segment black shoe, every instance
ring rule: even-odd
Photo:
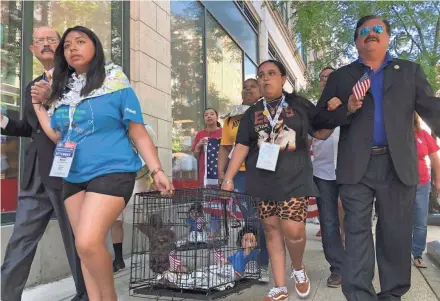
[[[121,270],[125,269],[126,266],[124,261],[123,260],[121,261],[116,261],[116,259],[113,263],[113,272],[115,273]]]
[[[89,301],[88,295],[85,293],[80,293],[82,294],[78,294],[70,301]]]
[[[331,274],[331,275],[327,280],[327,286],[333,288],[339,288],[341,286],[342,280],[342,276],[335,274]]]

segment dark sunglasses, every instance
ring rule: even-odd
[[[364,27],[360,29],[359,33],[361,37],[364,37],[368,35],[371,31],[372,30],[368,27]],[[377,34],[379,34],[383,33],[383,26],[381,25],[376,25],[372,27],[373,32]]]

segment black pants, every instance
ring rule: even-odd
[[[358,184],[350,185],[342,185],[339,190],[345,212],[345,219],[344,226],[346,234],[346,258],[343,269],[343,278],[342,289],[344,294],[349,301],[393,300],[401,300],[401,296],[405,294],[410,288],[411,270],[412,220],[412,212],[415,196],[416,186],[406,186],[399,179],[394,169],[391,159],[388,154],[371,156],[366,173],[363,178]],[[376,253],[380,278],[381,292],[376,295],[372,282],[374,276],[375,258],[375,252],[372,231],[372,210],[374,197],[376,197],[376,207],[378,218],[376,229]]]
[[[68,260],[75,283],[76,289],[78,295],[86,295],[86,290],[81,270],[80,261],[75,248],[74,239],[69,220],[62,200],[60,191],[45,188],[40,177],[38,165],[38,158],[36,158],[32,178],[27,188],[21,191],[18,200],[18,206],[16,212],[16,218],[12,236],[7,246],[3,265],[1,267],[1,299],[4,301],[20,301],[24,287],[28,278],[31,267],[37,248],[39,242],[45,231],[53,212],[55,211],[58,221]]]

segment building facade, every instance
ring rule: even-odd
[[[230,107],[241,102],[241,91],[244,80],[255,77],[258,63],[270,58],[282,61],[289,71],[285,89],[290,92],[305,86],[306,55],[299,40],[294,38],[289,20],[290,12],[287,3],[282,2],[275,6],[272,1],[98,1],[39,1],[2,1],[0,23],[1,65],[1,95],[2,113],[11,118],[20,118],[24,91],[27,83],[43,71],[28,49],[32,41],[31,33],[36,26],[50,25],[61,33],[66,29],[75,25],[82,25],[90,28],[97,33],[104,47],[107,58],[122,66],[129,77],[139,98],[144,115],[144,122],[152,127],[156,134],[156,146],[165,171],[173,180],[177,187],[191,186],[198,180],[197,164],[190,151],[195,134],[203,128],[203,111],[210,107],[216,109],[222,117]],[[29,140],[1,136],[1,250],[3,254],[13,228],[23,159]],[[70,274],[56,220],[51,221],[41,241],[31,271],[27,286],[50,281]],[[131,243],[131,227],[129,218],[125,222],[124,254],[129,255]],[[137,183],[136,190],[147,189],[146,179],[142,178]],[[131,216],[129,204],[126,216]]]

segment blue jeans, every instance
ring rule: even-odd
[[[416,195],[413,211],[413,229],[412,252],[413,256],[421,256],[426,246],[427,231],[428,213],[429,207],[430,183],[425,184],[417,186]]]
[[[322,241],[325,258],[330,265],[330,270],[332,274],[341,275],[341,270],[344,258],[344,248],[342,242],[340,231],[340,227],[338,215],[338,205],[339,189],[335,179],[334,181],[324,180],[314,176],[314,181],[320,193],[320,197],[317,198],[317,203],[319,212],[321,233],[322,233]]]
[[[240,210],[242,211],[245,222],[256,223],[259,225],[260,237],[259,242],[260,246],[260,250],[259,263],[260,265],[267,268],[269,261],[269,257],[267,249],[265,236],[264,233],[263,225],[259,219],[257,211],[256,204],[250,204],[246,202],[240,198],[239,203]],[[245,193],[246,181],[245,171],[239,171],[233,180],[235,189],[236,192]]]

